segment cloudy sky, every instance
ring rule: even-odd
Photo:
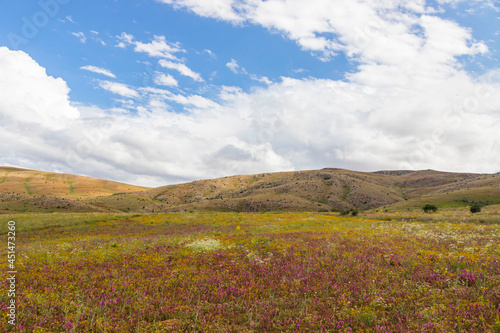
[[[445,171],[500,172],[500,6],[496,0],[141,0],[93,0],[0,1],[0,165],[81,174],[137,184],[154,186],[229,175],[337,167],[363,171],[387,169],[435,169]]]

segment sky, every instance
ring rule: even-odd
[[[157,186],[240,174],[317,169],[332,167],[362,171],[435,169],[441,171],[491,173],[500,172],[500,2],[493,0],[191,0],[72,0],[0,1],[0,165],[77,174],[148,186]]]

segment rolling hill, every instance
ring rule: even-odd
[[[234,176],[152,188],[141,187],[86,177],[4,167],[0,169],[0,213],[39,211],[85,211],[150,213],[183,211],[188,210],[205,211],[209,210],[259,212],[264,211],[342,211],[354,208],[361,210],[383,207],[390,210],[416,209],[427,203],[433,203],[441,207],[455,207],[464,206],[474,201],[500,205],[500,174],[449,173],[431,170],[415,171],[393,171],[361,172],[330,168],[319,170],[270,173]]]
[[[107,211],[108,209],[86,204],[84,200],[98,196],[107,196],[118,193],[142,191],[150,188],[137,186],[89,177],[24,169],[9,167],[0,167],[0,212],[50,212],[58,210],[81,212],[102,211]]]

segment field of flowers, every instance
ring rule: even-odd
[[[411,219],[395,218],[384,220],[310,213],[258,214],[228,213],[176,213],[171,214],[140,216],[127,215],[86,219],[84,214],[53,216],[61,223],[39,222],[40,216],[19,216],[16,221],[18,226],[18,332],[356,332],[500,332],[500,224],[491,219],[486,223],[439,219],[425,220],[417,216]],[[4,319],[0,324],[0,331],[10,330],[5,317],[7,302],[6,293],[2,292],[0,300]],[[4,272],[8,270],[2,262],[0,266]]]

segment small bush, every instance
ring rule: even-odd
[[[482,206],[479,204],[475,203],[470,206],[470,212],[474,214],[474,213],[478,213],[482,211],[481,210]]]
[[[425,213],[429,213],[430,211],[435,212],[438,210],[437,206],[432,204],[425,204],[422,209],[423,209]]]
[[[349,215],[356,216],[357,216],[359,212],[356,208],[352,208],[354,209],[344,210],[343,209],[340,213],[341,216],[345,216],[351,214]]]

